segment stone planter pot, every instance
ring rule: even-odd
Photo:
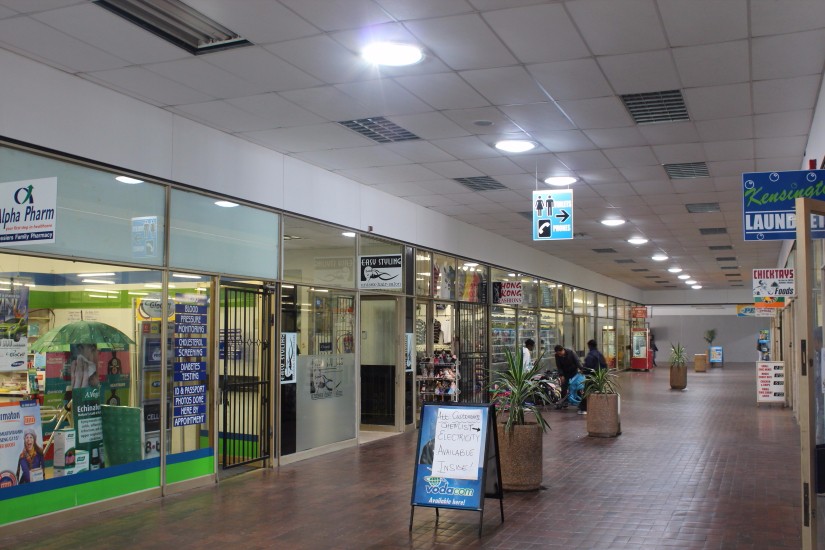
[[[670,365],[670,385],[671,389],[682,390],[686,388],[687,382],[687,365]]]
[[[543,441],[543,433],[540,426],[536,423],[513,426],[509,432],[505,433],[504,424],[498,422],[497,427],[502,483],[502,489],[510,491],[528,491],[540,489],[542,479],[543,453],[542,447]]]
[[[592,394],[587,397],[587,416],[586,425],[589,437],[614,437],[621,434],[620,415],[620,396],[617,394]]]

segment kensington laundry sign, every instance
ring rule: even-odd
[[[754,306],[757,308],[780,308],[784,307],[786,297],[791,297],[795,295],[795,286],[794,269],[753,269],[753,286]]]
[[[825,170],[801,170],[797,171],[743,173],[743,220],[744,240],[794,240],[796,236],[795,199],[800,197],[825,200]],[[825,238],[825,217],[813,215],[811,221],[812,238]]]
[[[57,178],[52,177],[32,180],[0,183],[0,244],[7,246],[37,243],[55,243]]]

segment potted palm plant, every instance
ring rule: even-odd
[[[531,378],[539,372],[539,356],[531,367],[524,369],[522,351],[515,352],[505,348],[506,369],[495,374],[491,388],[493,401],[504,420],[498,422],[497,431],[503,489],[521,491],[536,490],[540,488],[542,477],[542,435],[550,427],[543,415],[540,406],[547,401],[538,383]]]
[[[616,372],[608,368],[594,370],[585,376],[584,396],[587,400],[587,418],[586,425],[589,437],[615,437],[621,434],[621,427],[619,411],[620,401],[618,378]]]
[[[675,344],[671,343],[670,362],[670,385],[671,389],[675,389],[682,390],[686,388],[687,382],[687,357],[685,348],[678,342]]]

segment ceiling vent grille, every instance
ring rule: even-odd
[[[717,256],[716,261],[720,262],[729,261],[735,261],[738,259],[734,256],[726,256],[724,257],[718,257]]]
[[[714,245],[707,247],[710,249],[708,250],[716,251],[727,250],[731,250],[734,248],[730,245]]]
[[[700,228],[699,230],[701,235],[716,235],[727,234],[727,228]]]
[[[337,123],[356,132],[367,138],[379,143],[390,143],[407,141],[420,139],[418,136],[382,116],[361,119],[342,121]]]
[[[615,263],[620,264],[627,264],[636,263],[635,260],[631,259],[619,259],[615,260]]]
[[[685,204],[686,208],[689,213],[709,213],[720,212],[721,210],[719,203],[694,203],[690,204]]]
[[[634,268],[630,271],[635,272],[647,272],[650,270],[646,268]]]
[[[722,270],[738,270],[739,268],[739,266],[723,266],[719,268]]]
[[[616,249],[610,248],[599,248],[595,249],[591,249],[595,252],[600,254],[609,253],[617,253]]]
[[[653,281],[657,284],[666,284],[670,281],[664,280],[656,280],[658,281]]]
[[[680,90],[670,90],[664,91],[634,94],[623,94],[621,98],[632,117],[637,124],[645,124],[689,120],[687,108]]]
[[[723,275],[726,277],[740,277],[742,276],[741,273],[727,273]]]
[[[703,178],[710,177],[709,174],[708,168],[705,162],[695,162],[691,163],[687,163],[667,164],[663,165],[666,172],[671,180],[682,179]]]
[[[476,177],[454,178],[454,181],[474,191],[485,191],[506,189],[506,186],[505,186],[493,178],[488,176],[480,176]]]
[[[96,0],[94,3],[173,44],[195,55],[203,54],[235,47],[251,45],[249,41],[227,28],[179,0]]]
[[[660,277],[657,275],[648,275],[644,277],[647,279],[656,279]]]

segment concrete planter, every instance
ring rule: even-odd
[[[530,491],[539,489],[542,481],[543,452],[542,448],[543,440],[543,433],[540,426],[536,423],[513,426],[509,432],[505,434],[504,423],[497,423],[497,429],[503,490],[512,491]]]
[[[687,365],[670,365],[670,385],[671,389],[680,390],[685,389],[687,384]]]
[[[617,394],[590,394],[587,398],[587,418],[586,425],[589,437],[615,437],[621,434],[620,415],[620,396]]]

